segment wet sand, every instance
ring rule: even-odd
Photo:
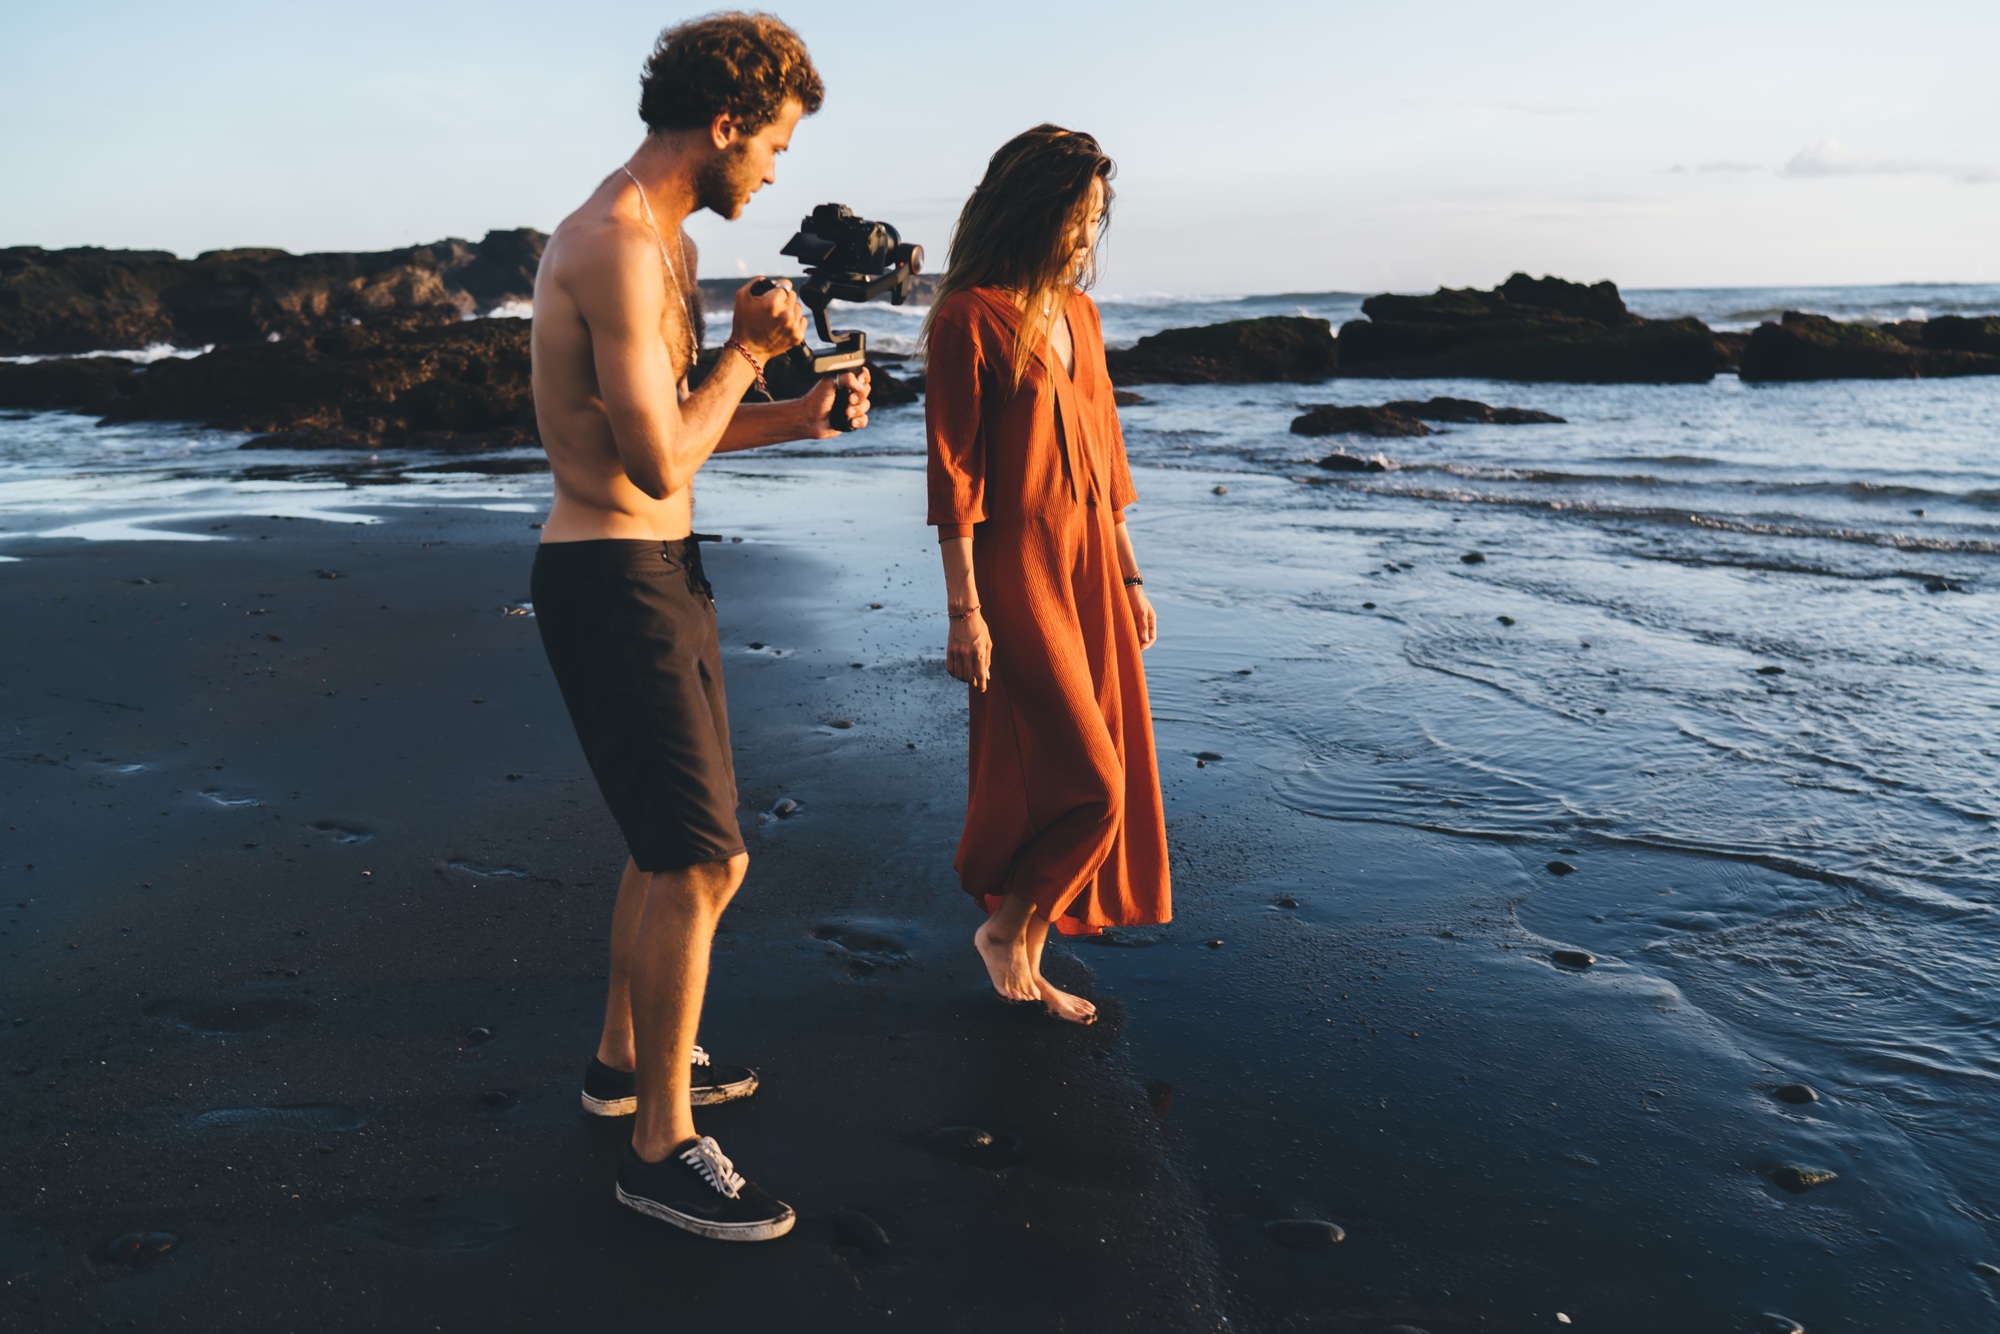
[[[223,543],[53,544],[7,570],[6,912],[0,1009],[8,1114],[0,1123],[0,1322],[19,1329],[561,1329],[598,1321],[759,1329],[1218,1329],[1206,1239],[1120,1042],[1119,1006],[1086,1032],[990,1004],[968,941],[976,918],[949,882],[957,742],[949,683],[917,670],[855,671],[836,627],[855,612],[813,595],[828,573],[799,551],[752,543],[715,552],[753,875],[720,936],[702,1041],[763,1073],[756,1097],[700,1114],[738,1164],[800,1210],[794,1234],[767,1247],[708,1244],[619,1209],[609,1193],[622,1124],[582,1116],[576,1093],[601,1009],[603,939],[622,849],[583,767],[528,616],[503,614],[524,595],[533,534],[524,515],[439,510],[365,529],[240,519]],[[1019,1142],[1014,1165],[962,1162],[929,1146],[934,1129],[969,1123]],[[105,1242],[133,1230],[175,1233],[175,1250],[132,1268],[100,1261]],[[840,1210],[865,1212],[889,1242],[875,1254]],[[801,804],[788,820],[758,823],[785,796]]]
[[[0,571],[8,620],[5,904],[0,1024],[11,1113],[0,1126],[0,1259],[11,1277],[0,1313],[20,1328],[555,1328],[608,1317],[732,1319],[740,1328],[1430,1330],[1758,1330],[1777,1312],[1815,1331],[1984,1330],[1993,1320],[1977,1223],[1922,1206],[1941,1185],[1864,1106],[1838,1093],[1800,1107],[1772,1095],[1798,1077],[1728,1035],[1638,959],[1561,968],[1564,927],[1675,883],[1766,874],[1751,866],[1580,841],[1560,847],[1315,818],[1282,799],[1284,738],[1244,723],[1291,672],[1327,672],[1202,583],[1215,539],[1208,477],[1149,472],[1134,525],[1166,634],[1150,660],[1176,870],[1176,923],[1072,947],[1056,969],[1099,1001],[1102,1023],[1074,1031],[998,1005],[983,985],[949,863],[962,802],[962,689],[940,673],[937,565],[910,459],[719,468],[699,526],[746,539],[712,549],[753,873],[720,938],[704,1043],[763,1072],[758,1096],[699,1116],[741,1166],[801,1210],[795,1235],[768,1247],[716,1247],[625,1214],[608,1197],[619,1129],[579,1114],[575,1082],[595,1036],[617,839],[591,788],[524,614],[530,515],[439,509],[356,530],[305,522],[232,521],[226,543],[44,544]],[[930,1147],[932,1130],[967,1123],[1019,1142],[1011,1163],[969,1164]],[[132,1268],[94,1258],[107,1239],[138,1229],[177,1233],[176,1250]],[[1294,1217],[1338,1223],[1339,1245],[1288,1248],[1264,1229]],[[1393,640],[1358,619],[1340,648],[1359,666],[1394,654]],[[1837,1180],[1795,1196],[1771,1177],[1784,1165],[1834,1170]],[[863,1246],[846,1210],[875,1219],[888,1247]]]

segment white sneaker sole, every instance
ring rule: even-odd
[[[692,1106],[711,1106],[750,1096],[759,1086],[759,1079],[752,1071],[747,1077],[729,1084],[702,1086],[693,1090],[690,1102]],[[637,1107],[637,1097],[598,1099],[586,1092],[581,1095],[581,1105],[588,1114],[601,1117],[619,1117],[635,1115]]]
[[[787,1205],[783,1214],[771,1220],[745,1223],[718,1223],[682,1214],[665,1205],[625,1192],[621,1185],[616,1187],[616,1197],[619,1203],[644,1215],[707,1238],[728,1241],[761,1241],[775,1239],[791,1231],[796,1220],[795,1214]]]

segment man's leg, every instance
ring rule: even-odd
[[[713,937],[719,917],[744,879],[749,857],[740,852],[729,859],[674,871],[635,874],[645,883],[644,899],[633,928],[628,965],[631,1034],[636,1062],[638,1109],[632,1143],[637,1155],[646,1162],[660,1162],[675,1145],[696,1136],[690,1105],[690,1055],[697,1035]],[[622,882],[619,904],[614,913],[614,955],[619,914],[625,911],[625,886]],[[613,988],[618,986],[615,960]]]
[[[640,922],[652,876],[638,869],[629,856],[622,874],[612,920],[610,974],[604,1022],[597,1055],[599,1061],[615,1070],[630,1071],[636,1068],[631,1000],[632,960]]]

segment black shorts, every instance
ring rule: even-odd
[[[745,850],[736,815],[737,798],[712,595],[701,566],[699,545],[691,538],[677,541],[603,540],[543,544],[537,548],[530,590],[544,647],[592,773],[639,869],[650,873],[728,859]]]

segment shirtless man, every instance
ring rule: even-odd
[[[630,849],[613,912],[609,993],[599,1047],[584,1077],[583,1106],[597,1116],[636,1115],[632,1138],[621,1154],[615,1198],[633,1209],[709,1238],[767,1240],[791,1230],[794,1212],[738,1174],[712,1138],[697,1136],[691,1107],[748,1095],[757,1085],[753,1071],[712,1062],[695,1042],[715,925],[746,874],[711,591],[692,535],[692,479],[710,455],[796,439],[830,438],[836,380],[827,378],[801,400],[739,405],[768,362],[804,340],[807,316],[788,284],[735,293],[733,333],[700,388],[687,388],[701,327],[693,248],[680,226],[698,208],[733,219],[774,173],[801,117],[820,108],[823,86],[798,35],[768,15],[720,14],[663,32],[642,78],[643,144],[550,237],[537,274],[532,354],[538,428],[553,469],[555,499],[534,564],[532,592],[545,649],[595,778]],[[867,372],[842,376],[851,426],[867,425]]]

